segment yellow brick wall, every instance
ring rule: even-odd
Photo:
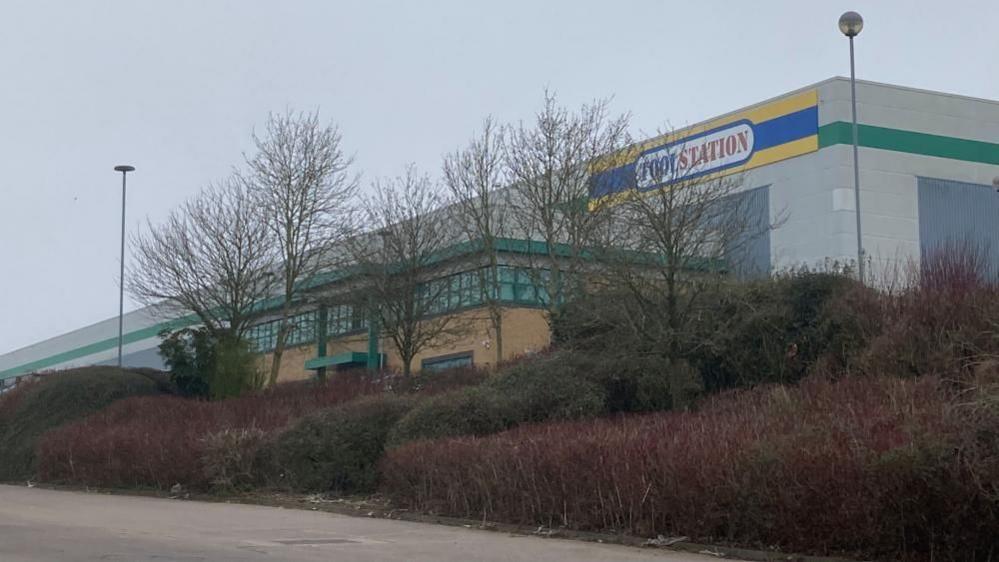
[[[445,355],[473,352],[473,364],[480,366],[494,365],[496,361],[495,343],[486,309],[477,309],[461,313],[457,319],[468,331],[460,337],[447,343],[430,347],[417,355],[413,361],[413,371],[419,371],[422,360]],[[503,360],[546,348],[550,343],[550,331],[543,311],[537,309],[519,308],[504,309],[502,326],[503,342]],[[402,370],[402,361],[390,341],[382,341],[381,350],[386,354],[390,369]]]
[[[495,343],[486,309],[473,309],[459,314],[454,321],[463,328],[460,337],[429,347],[413,359],[413,372],[420,371],[421,360],[440,356],[471,352],[474,364],[480,366],[494,365],[496,361]],[[527,308],[506,308],[503,315],[503,360],[544,349],[550,344],[550,331],[543,310]],[[288,349],[283,354],[278,380],[284,382],[307,379],[314,376],[314,371],[306,370],[303,364],[316,356],[316,344],[310,344]],[[348,351],[368,352],[367,332],[339,338],[331,338],[327,345],[327,355],[334,355]],[[402,371],[402,362],[390,339],[382,338],[379,348],[386,356],[386,368]],[[271,352],[260,356],[261,367],[269,374],[272,357]]]
[[[316,356],[316,348],[315,344],[296,347],[287,348],[282,355],[282,361],[279,370],[278,382],[286,382],[309,379],[315,375],[314,371],[306,370],[304,366],[306,361]],[[260,367],[265,376],[265,380],[269,376],[273,357],[273,353],[266,353],[260,359]]]

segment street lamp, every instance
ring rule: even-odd
[[[120,274],[119,283],[120,286],[119,295],[118,341],[118,347],[117,364],[120,369],[122,365],[123,331],[124,267],[125,243],[125,213],[126,191],[126,174],[135,170],[134,166],[126,165],[119,165],[114,167],[114,170],[122,173],[122,201],[121,224]]]
[[[865,273],[864,253],[862,240],[860,194],[858,152],[858,139],[857,106],[854,55],[854,38],[863,30],[863,20],[859,13],[848,11],[841,16],[838,23],[840,31],[849,38],[850,50],[850,67],[852,103],[852,134],[856,221],[858,268],[858,277],[861,284],[865,282]]]

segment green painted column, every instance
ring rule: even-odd
[[[327,339],[328,309],[325,305],[321,305],[318,311],[318,324],[316,329],[317,339],[317,357],[325,357],[327,354]],[[325,380],[327,375],[326,371],[326,367],[320,367],[317,371],[317,378],[320,380]]]

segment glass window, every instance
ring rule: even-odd
[[[311,311],[293,316],[288,319],[288,333],[285,344],[287,346],[296,346],[315,341],[317,337],[316,327],[318,315],[317,311]],[[277,319],[251,327],[247,334],[247,339],[259,353],[271,350],[276,347],[278,331],[282,320]]]
[[[351,323],[352,330],[364,330],[368,329],[369,323],[369,319],[368,312],[363,309],[355,308],[352,310]]]
[[[422,370],[430,372],[435,372],[462,366],[471,366],[473,362],[472,352],[465,353],[424,359],[421,364]]]
[[[437,314],[443,311],[447,306],[447,300],[446,279],[443,280],[437,279],[420,284],[417,288],[417,299],[419,299],[421,308],[428,314]]]
[[[482,298],[480,272],[478,271],[466,272],[461,276],[463,283],[461,290],[460,306],[472,306],[482,303]]]
[[[499,279],[501,283],[514,283],[516,280],[517,270],[512,267],[508,266],[499,266]]]
[[[509,302],[515,300],[515,292],[516,270],[509,266],[499,266],[498,271],[499,300]]]
[[[486,267],[474,272],[474,285],[476,292],[476,304],[481,304],[485,298],[498,298],[501,281],[499,274],[499,267],[495,272],[491,271],[489,267]]]
[[[296,315],[289,318],[289,332],[286,340],[286,345],[299,345],[316,340],[316,331],[315,331],[317,315],[317,311],[312,311]]]
[[[247,337],[248,340],[258,352],[264,352],[273,349],[276,345],[276,330],[277,322],[271,321],[251,327],[248,332]]]
[[[353,306],[341,304],[329,307],[327,314],[327,335],[334,336],[348,332],[353,329]]]
[[[445,310],[452,310],[460,306],[460,289],[462,280],[460,275],[453,275],[443,281],[442,293]]]
[[[526,304],[543,305],[549,303],[548,286],[551,276],[550,272],[546,270],[540,270],[536,272],[532,272],[525,268],[506,266],[499,266],[499,300]],[[563,271],[563,279],[560,285],[564,287],[566,283],[566,276]],[[563,298],[564,291],[559,289],[559,300]],[[538,279],[535,285],[534,279]]]
[[[329,306],[327,313],[327,336],[332,337],[356,331],[367,329],[368,321],[365,310],[348,304]]]

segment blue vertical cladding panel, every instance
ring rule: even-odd
[[[768,276],[771,271],[771,251],[769,185],[744,191],[732,196],[741,199],[738,204],[747,215],[747,232],[735,243],[736,247],[726,253],[726,260],[738,278],[748,279]]]
[[[986,274],[992,279],[999,279],[999,194],[992,186],[949,180],[921,177],[917,179],[920,247],[923,258],[936,252],[957,246],[968,248],[981,255],[985,262]]]

